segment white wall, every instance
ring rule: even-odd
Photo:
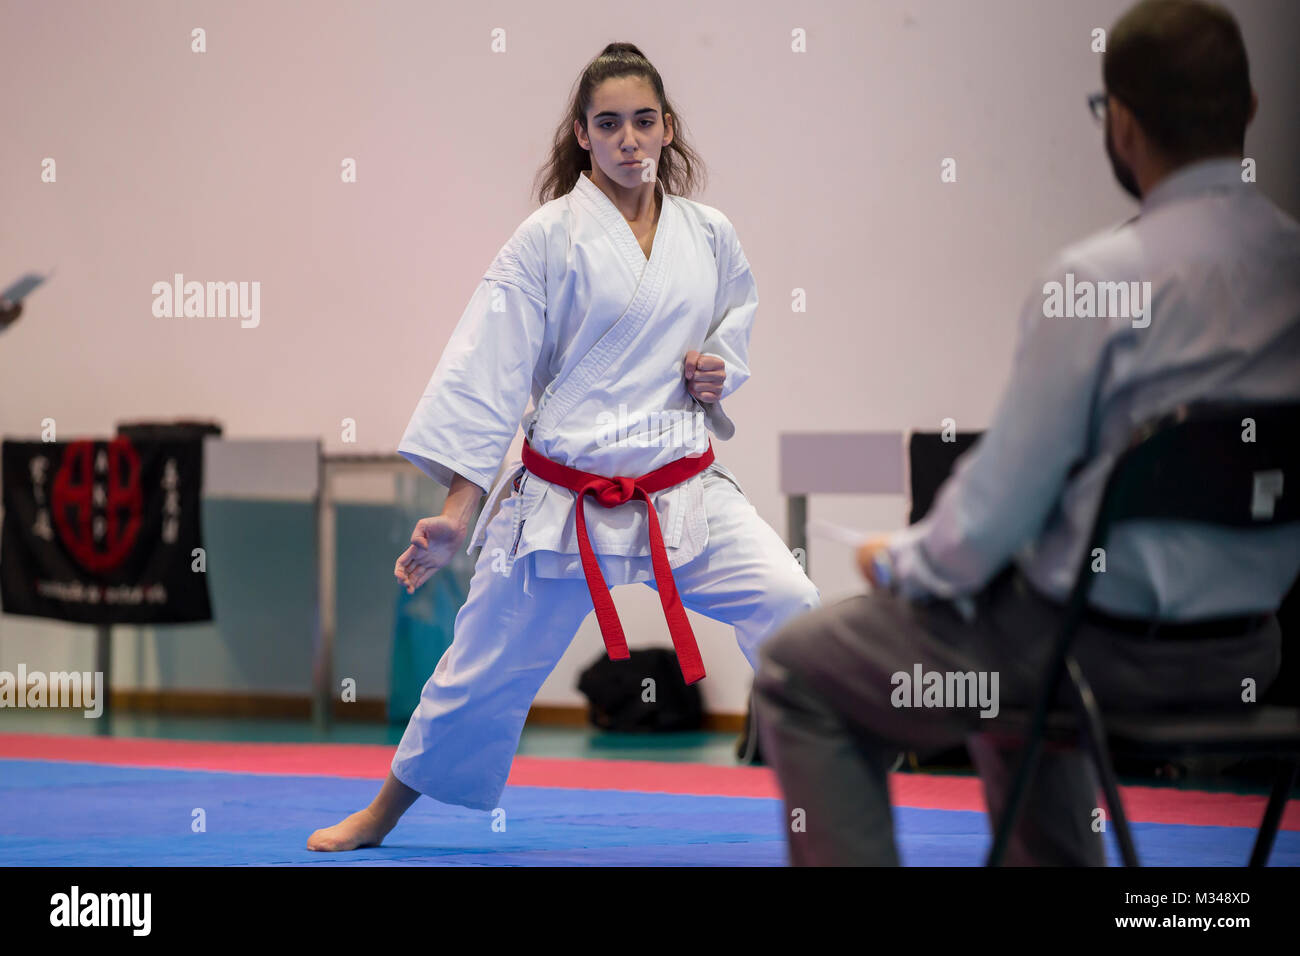
[[[0,435],[29,438],[52,416],[62,436],[110,433],[117,419],[146,416],[218,416],[233,437],[321,435],[330,451],[391,451],[481,271],[532,206],[528,191],[579,68],[608,41],[632,40],[655,61],[712,176],[702,200],[724,210],[736,225],[764,297],[753,342],[753,379],[729,401],[738,434],[717,448],[763,516],[784,532],[775,465],[779,431],[926,428],[951,415],[963,429],[984,427],[1009,366],[1014,318],[1032,272],[1060,244],[1129,216],[1133,207],[1114,184],[1084,97],[1102,85],[1089,31],[1111,24],[1127,3],[934,0],[818,3],[661,1],[655,4],[468,3],[36,2],[0,1],[0,85],[8,108],[0,149],[0,284],[29,269],[57,268],[57,277],[30,298],[27,315],[0,339]],[[1264,190],[1295,216],[1300,209],[1298,6],[1289,0],[1235,0],[1262,105],[1247,142]],[[262,282],[262,324],[253,330],[230,320],[153,318],[151,285],[178,272],[194,279]],[[742,710],[749,674],[727,628],[695,618],[711,676],[705,694],[713,710]],[[89,660],[89,645],[58,625],[0,617],[0,662],[37,652],[53,666]],[[900,524],[902,501],[813,500],[812,513],[865,528]],[[858,587],[843,546],[813,541],[813,576],[828,599]],[[635,640],[665,643],[656,595],[645,587],[615,594]],[[575,703],[574,672],[601,648],[591,619],[540,700]],[[359,183],[340,183],[342,158],[358,159]],[[941,158],[957,158],[958,182],[940,183]],[[191,28],[207,29],[207,53],[190,53]],[[342,418],[357,420],[359,444],[341,443]],[[43,158],[57,160],[58,183],[40,182]],[[790,312],[792,289],[807,290],[808,312]],[[790,52],[791,30],[806,30],[808,53]],[[491,30],[506,30],[507,53],[491,53]]]

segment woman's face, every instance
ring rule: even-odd
[[[672,114],[661,115],[658,100],[651,85],[641,77],[626,76],[607,79],[594,92],[586,131],[575,121],[575,132],[581,145],[592,153],[593,168],[597,165],[608,179],[621,186],[632,188],[655,181],[661,152],[672,140]]]

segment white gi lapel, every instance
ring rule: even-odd
[[[575,194],[602,225],[627,263],[633,275],[641,276],[648,265],[648,261],[630,225],[609,197],[587,177],[580,174],[574,189]],[[655,255],[658,245],[656,232],[656,242],[652,245],[651,260]],[[660,227],[662,227],[662,209]]]
[[[596,185],[581,175],[574,189],[575,197],[602,225],[631,267],[641,266],[638,283],[634,295],[621,316],[610,327],[563,381],[550,383],[532,422],[544,435],[551,431],[583,398],[615,359],[622,355],[653,313],[662,295],[671,266],[679,213],[673,198],[665,192],[650,260],[646,261],[637,239],[620,211]]]

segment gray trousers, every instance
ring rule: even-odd
[[[885,592],[858,596],[795,618],[762,645],[752,707],[764,758],[775,770],[783,792],[790,863],[797,865],[898,865],[886,774],[900,751],[935,752],[966,742],[983,782],[992,820],[1001,813],[1019,754],[981,736],[981,705],[918,706],[898,675],[922,672],[996,674],[1000,708],[1032,708],[1041,685],[1062,611],[1029,589],[1017,572],[1000,574],[976,599],[976,619],[968,623],[949,602],[913,602]],[[1275,616],[1262,627],[1232,638],[1190,641],[1135,637],[1083,623],[1072,649],[1105,712],[1156,710],[1167,707],[1228,707],[1242,700],[1244,679],[1253,678],[1260,693],[1277,677],[1282,637]],[[1105,865],[1103,838],[1094,828],[1095,808],[1103,806],[1095,774],[1083,752],[1045,748],[1005,860],[1008,865]]]

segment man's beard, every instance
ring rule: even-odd
[[[1111,132],[1111,124],[1108,116],[1105,129],[1105,149],[1111,164],[1113,173],[1120,186],[1135,199],[1141,201],[1142,197],[1140,188],[1130,167],[1124,163],[1116,153]]]

